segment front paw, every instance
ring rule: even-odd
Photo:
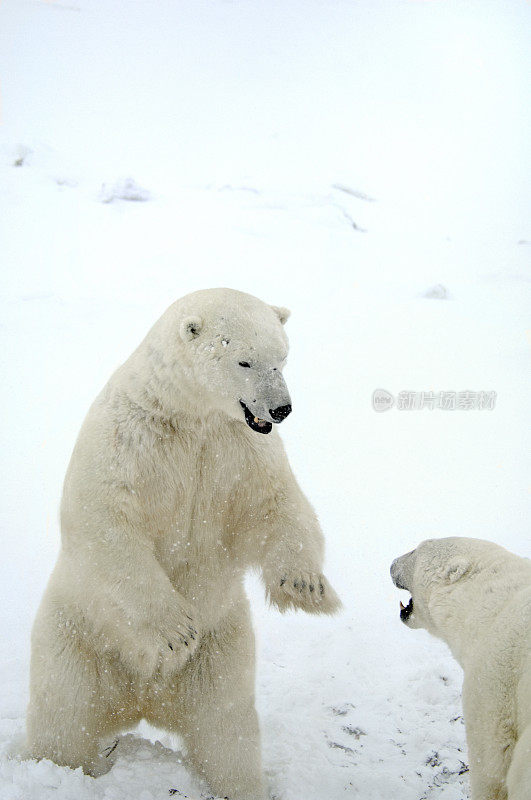
[[[289,609],[302,609],[308,613],[319,614],[332,614],[338,611],[342,605],[336,593],[324,575],[312,572],[294,571],[285,571],[278,574],[274,580],[267,585],[267,595],[270,602],[283,612]]]
[[[200,637],[193,619],[188,617],[178,626],[163,626],[158,637],[161,644],[159,658],[157,664],[157,669],[163,681],[182,669],[186,663],[198,648]]]
[[[146,681],[155,679],[165,681],[175,673],[181,670],[198,647],[200,637],[193,619],[188,613],[183,613],[172,609],[165,617],[156,624],[141,626],[134,633],[127,656],[127,660],[135,673],[142,679]]]

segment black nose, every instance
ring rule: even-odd
[[[274,409],[269,409],[269,413],[272,419],[277,423],[282,421],[292,412],[292,407],[289,403],[288,405],[281,406]]]

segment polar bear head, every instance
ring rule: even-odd
[[[246,423],[255,432],[265,434],[271,433],[273,423],[281,423],[291,411],[291,399],[282,373],[288,354],[288,341],[283,327],[290,314],[287,309],[269,305],[250,295],[230,289],[211,289],[198,291],[183,298],[172,305],[161,320],[162,326],[158,329],[156,358],[164,362],[163,380],[167,384],[174,381],[179,390],[178,398],[173,392],[173,405],[181,406],[184,398],[187,410],[203,416],[212,411],[222,412],[232,418]]]
[[[456,616],[463,616],[474,602],[481,602],[482,592],[471,588],[471,583],[492,586],[492,581],[502,573],[508,560],[518,559],[499,545],[479,539],[454,537],[425,540],[414,550],[394,560],[391,566],[391,577],[396,586],[409,592],[412,596],[406,607],[400,602],[400,618],[407,626],[413,628],[424,628],[434,635],[447,640]],[[487,577],[486,582],[479,580],[480,576]]]

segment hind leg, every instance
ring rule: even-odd
[[[251,625],[247,600],[241,600],[225,618],[216,631],[205,636],[196,652],[176,679],[174,685],[161,696],[149,719],[155,725],[178,732],[183,737],[191,761],[197,771],[207,782],[214,793],[232,800],[264,800],[265,794],[262,775],[259,725],[254,703],[254,637]]]
[[[531,723],[523,732],[519,738],[513,752],[512,759],[507,778],[508,796],[509,800],[527,800],[531,795]]]
[[[30,698],[27,717],[27,732],[29,755],[35,758],[47,758],[62,766],[81,767],[86,774],[96,777],[108,771],[112,765],[112,760],[99,752],[101,738],[111,737],[118,731],[139,721],[141,715],[136,712],[126,689],[127,681],[111,663],[99,661],[95,654],[81,644],[75,632],[58,614],[47,620],[44,609],[38,615],[33,632],[30,683]]]

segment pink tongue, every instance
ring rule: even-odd
[[[256,417],[254,419],[255,424],[256,424],[260,427],[261,427],[265,426],[266,422],[265,420],[262,420]]]

